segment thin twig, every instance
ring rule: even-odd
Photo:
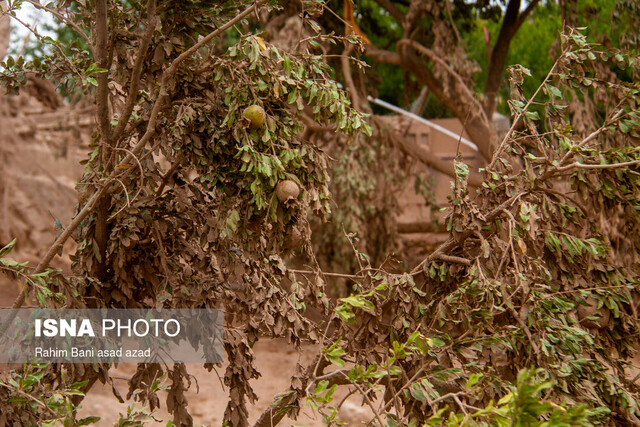
[[[584,164],[577,162],[575,162],[565,166],[556,168],[556,171],[562,171],[575,168],[582,169],[612,169],[636,165],[640,164],[640,160],[636,160],[634,161],[624,162],[620,163],[606,164]]]
[[[139,183],[139,187],[136,193],[130,201],[127,190],[122,181],[118,179],[117,181],[123,186],[127,200],[127,204],[123,206],[116,212],[110,216],[107,220],[108,223],[114,218],[122,211],[127,207],[131,205],[131,202],[136,200],[142,190],[144,186],[144,170],[142,166],[141,161],[134,155],[133,157],[137,164],[140,171]],[[122,151],[129,153],[131,153],[130,150],[123,148],[119,148],[115,147],[115,150]]]
[[[475,232],[471,229],[470,229],[463,232],[461,236],[457,240],[451,237],[441,245],[433,252],[416,266],[412,269],[411,273],[412,275],[419,274],[424,266],[429,262],[437,259],[440,255],[449,251],[461,244],[465,240]],[[511,205],[522,196],[529,191],[521,191],[508,199],[495,208],[488,214],[485,217],[485,223],[488,223],[492,221],[504,210]]]
[[[513,133],[520,120],[531,105],[539,93],[549,80],[553,74],[561,59],[566,54],[566,50],[555,62],[543,81],[539,86],[535,92],[529,99],[526,105],[516,115],[511,126],[503,138],[500,144],[496,150],[490,163],[487,167],[488,170],[493,169],[495,164],[507,143],[507,142]]]
[[[463,404],[460,400],[458,396],[458,393],[453,393],[452,396],[454,400],[458,405],[465,415],[466,416],[468,416],[468,413],[465,408]]]
[[[56,11],[48,8],[42,5],[38,1],[32,0],[25,0],[36,8],[49,13],[53,15],[66,25],[70,27],[80,36],[85,40],[90,47],[92,46],[92,42],[86,34],[75,22]]]
[[[31,400],[35,402],[39,405],[46,409],[48,412],[55,416],[57,416],[57,414],[50,408],[41,401],[32,395],[25,392],[11,385],[4,382],[0,382],[0,385],[11,390],[12,390],[17,393],[29,400]]]
[[[462,40],[455,23],[453,18],[453,14],[451,8],[451,1],[449,0],[445,0],[445,4],[447,9],[449,21],[452,28],[454,32],[459,45],[462,45]]]
[[[110,216],[107,220],[107,222],[109,222],[114,218],[122,211],[127,208],[131,206],[131,202],[129,196],[128,191],[126,187],[123,182],[119,179],[115,180],[121,185],[125,193],[126,199],[126,204],[121,207],[117,212]]]
[[[367,404],[373,412],[375,417],[379,423],[381,427],[386,425],[384,424],[380,417],[380,416],[377,411],[368,395],[368,393],[365,393],[362,389],[357,383],[353,382],[353,384],[358,390],[361,393]]]
[[[437,256],[433,259],[436,260],[440,260],[453,263],[462,264],[468,266],[469,266],[473,263],[470,260],[462,257],[448,255],[442,254],[437,254]]]
[[[583,147],[593,140],[603,132],[607,129],[608,125],[618,120],[625,114],[625,110],[620,110],[611,117],[608,121],[585,138],[581,142],[576,145],[577,148]],[[548,170],[543,173],[538,179],[538,180],[542,181],[547,179],[558,171],[562,168],[567,166],[562,166],[577,153],[573,150],[569,150],[562,158],[558,163]]]
[[[78,76],[83,75],[76,66],[76,63],[68,58],[65,53],[62,49],[59,44],[55,43],[49,44],[54,47],[59,53],[61,58],[64,58],[67,64],[74,73]],[[15,15],[9,15],[11,18],[19,23],[38,38],[41,41],[45,40],[43,36],[37,32],[35,28],[33,28]]]
[[[28,44],[32,33],[31,32],[27,32],[24,37],[23,40],[22,45],[20,49],[17,53],[18,56],[22,56],[26,50]],[[32,25],[33,28],[36,28],[42,13],[42,11],[39,11],[37,15],[35,17],[31,25]]]
[[[388,410],[393,402],[394,402],[396,397],[400,395],[401,392],[414,383],[414,381],[431,365],[425,364],[399,389],[398,389],[393,397],[393,399],[389,399],[387,403],[383,407],[378,410],[378,412],[384,412]],[[374,421],[371,419],[367,425],[369,425]]]
[[[504,281],[499,281],[504,302],[512,316],[520,326],[524,332],[535,354],[538,365],[541,366],[542,362],[542,356],[538,347],[534,340],[533,336],[527,325],[524,322],[512,303]],[[520,273],[513,244],[512,229],[514,227],[515,221],[514,217],[509,211],[505,211],[510,217],[508,231],[509,244],[513,258],[514,266],[516,270],[516,281]]]
[[[337,409],[339,411],[348,398],[354,394],[357,390],[358,389],[351,389],[353,390],[349,390],[349,392],[344,396],[336,407],[336,411]]]
[[[155,196],[158,197],[161,195],[168,181],[173,175],[180,166],[181,162],[179,160],[178,162],[174,163],[168,171],[164,174],[162,178],[161,183],[158,188]]]

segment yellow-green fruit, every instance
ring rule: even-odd
[[[283,180],[277,184],[276,189],[276,195],[279,201],[283,203],[287,203],[294,202],[297,198],[300,192],[298,185],[294,182],[290,180]]]
[[[257,129],[263,127],[265,123],[266,114],[264,110],[261,106],[257,105],[253,105],[246,108],[243,113],[243,117],[248,120],[252,129]]]

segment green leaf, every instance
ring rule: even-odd
[[[556,87],[552,85],[546,85],[545,87],[550,94],[555,97],[561,98],[562,96],[562,92]]]
[[[344,322],[349,323],[355,323],[355,315],[353,312],[351,307],[345,304],[341,304],[343,305],[339,305],[336,309],[336,312]]]
[[[366,311],[372,312],[375,308],[374,304],[370,300],[366,299],[364,295],[353,295],[349,297],[341,298],[340,301],[353,307],[362,309]]]
[[[481,373],[472,373],[469,377],[469,379],[466,384],[466,388],[470,388],[474,386],[483,376],[483,374]]]
[[[537,112],[533,111],[525,111],[525,113],[524,113],[527,118],[534,121],[539,120],[539,115]]]
[[[427,399],[427,397],[424,393],[424,391],[421,386],[421,385],[417,383],[412,383],[410,389],[411,393],[412,397],[413,397],[417,400],[423,401]]]
[[[9,254],[14,248],[17,240],[14,238],[13,240],[6,245],[0,249],[0,258],[1,258]]]
[[[298,93],[297,89],[294,88],[291,92],[290,91],[287,98],[287,102],[290,104],[292,104],[296,102],[298,98]]]
[[[101,420],[101,417],[95,416],[89,416],[76,421],[75,425],[78,426],[83,426],[92,424],[96,423]]]
[[[441,347],[445,345],[445,341],[442,340],[442,339],[434,337],[430,338],[427,338],[426,340],[427,344],[431,347]]]
[[[341,339],[338,339],[338,341],[328,348],[323,350],[325,354],[326,359],[332,363],[340,367],[342,367],[346,364],[342,358],[346,353],[340,345]]]

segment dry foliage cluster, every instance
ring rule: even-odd
[[[97,129],[81,183],[78,212],[35,271],[28,287],[40,304],[59,307],[225,307],[227,322],[226,351],[230,363],[224,381],[232,393],[226,417],[233,426],[247,423],[246,400],[256,400],[248,380],[257,377],[250,346],[263,334],[288,337],[293,343],[317,338],[317,332],[301,313],[306,304],[328,308],[322,284],[298,290],[294,295],[278,285],[287,272],[281,256],[309,241],[307,212],[323,217],[330,213],[326,156],[300,135],[303,127],[299,114],[304,107],[318,124],[330,122],[345,133],[369,128],[363,117],[350,108],[345,96],[328,77],[328,66],[316,55],[278,50],[257,36],[246,35],[228,49],[207,43],[247,16],[256,13],[267,2],[184,3],[181,8],[151,0],[145,4],[100,2],[93,5],[63,3],[43,8],[80,32],[89,44],[87,51],[52,42],[53,56],[30,61],[7,59],[3,82],[9,90],[18,90],[29,71],[55,79],[69,90],[82,86],[95,92]],[[167,405],[177,425],[191,424],[182,393],[188,380],[183,366],[142,365],[131,380],[129,396],[149,403],[151,411],[158,405],[158,379],[166,368],[171,388]],[[97,380],[108,381],[108,366],[49,366],[41,384],[56,383],[59,389],[86,390]],[[12,388],[5,388],[8,420],[28,424],[53,415],[45,407],[24,411],[30,400],[11,401]],[[73,258],[74,276],[64,277],[46,266],[70,235],[79,243]],[[276,185],[282,180],[294,181],[302,191],[296,199],[283,204],[276,196]],[[264,126],[254,129],[241,113],[250,105],[260,105],[267,112]],[[36,383],[29,383],[28,393],[37,394]],[[60,413],[69,416],[70,400]],[[8,265],[23,275],[24,266]],[[23,292],[14,306],[21,306],[25,296]]]

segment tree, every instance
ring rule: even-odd
[[[396,21],[401,33],[398,38],[392,39],[395,47],[394,51],[382,49],[372,44],[367,45],[366,54],[378,61],[398,66],[410,73],[448,108],[465,123],[465,128],[485,159],[489,159],[497,143],[497,138],[491,124],[491,119],[496,107],[496,99],[503,75],[510,43],[519,28],[538,4],[537,0],[531,1],[521,13],[521,0],[509,0],[506,5],[499,34],[491,49],[491,54],[482,97],[477,97],[473,90],[473,76],[478,69],[467,56],[455,19],[467,19],[477,11],[482,14],[495,17],[500,8],[487,2],[481,2],[475,7],[462,2],[427,2],[415,1],[407,2],[376,1],[377,10],[369,12],[369,16],[378,14],[382,11]]]
[[[340,132],[370,131],[362,116],[350,108],[346,97],[329,78],[327,65],[314,55],[280,50],[252,34],[242,34],[227,48],[217,41],[257,14],[274,6],[265,0],[209,2],[181,1],[177,8],[175,2],[98,0],[90,2],[30,3],[52,15],[83,40],[88,49],[41,37],[40,41],[51,45],[52,55],[30,60],[8,57],[0,79],[10,92],[19,90],[29,72],[57,81],[69,90],[79,88],[95,99],[97,130],[79,189],[78,211],[34,270],[7,262],[6,269],[29,280],[13,306],[19,308],[29,292],[42,306],[83,308],[186,307],[224,307],[230,327],[225,334],[225,346],[230,363],[224,380],[232,396],[225,417],[232,426],[247,424],[246,400],[256,400],[248,380],[257,377],[251,347],[260,335],[286,336],[294,344],[318,333],[299,311],[307,304],[327,308],[323,285],[290,291],[278,285],[286,273],[281,256],[300,246],[310,247],[307,214],[328,215],[327,157],[301,136],[300,111],[306,107],[317,124],[334,124]],[[34,424],[54,418],[73,418],[73,408],[95,381],[109,380],[107,363],[79,367],[58,365],[28,367],[13,375],[24,390],[2,383],[2,414],[10,424]],[[130,382],[130,394],[147,402],[153,410],[158,404],[157,390],[148,379],[160,377],[162,366],[141,364]],[[169,375],[172,384],[168,405],[178,426],[192,423],[182,397],[187,374],[184,365],[176,364]],[[67,239],[73,236],[79,244],[73,258],[74,275],[68,278],[47,266]],[[63,394],[65,406],[34,406],[18,396],[26,394],[43,403]],[[282,200],[275,191],[283,180],[300,191],[292,200]],[[24,378],[56,378],[56,390]],[[13,2],[7,13],[12,17],[21,2]]]
[[[413,102],[422,87],[446,109],[459,119],[485,159],[491,159],[498,142],[492,123],[493,114],[499,103],[498,97],[501,88],[508,89],[502,82],[506,66],[527,60],[522,54],[531,47],[539,50],[533,64],[539,73],[527,85],[534,90],[553,62],[552,40],[556,40],[562,28],[562,18],[574,27],[588,26],[590,40],[600,42],[610,31],[609,17],[620,24],[609,37],[614,46],[620,46],[620,38],[633,32],[630,25],[635,15],[628,5],[621,4],[614,7],[612,2],[604,1],[588,2],[562,1],[560,6],[553,2],[506,0],[499,3],[454,1],[405,1],[371,0],[356,3],[354,15],[362,18],[347,24],[346,33],[355,25],[358,31],[367,37],[365,55],[373,59],[376,67],[387,64],[385,76],[403,70],[406,76],[404,81],[392,80],[396,86],[395,94],[399,93],[397,86],[405,86],[405,90],[412,94],[407,100]],[[446,168],[431,156],[417,154],[419,159],[438,170],[453,175],[452,167]],[[532,37],[516,43],[517,55],[509,56],[510,48],[523,24],[527,29],[521,38]],[[351,90],[362,100],[370,89],[363,84]],[[622,15],[629,17],[630,21],[623,23]],[[339,29],[337,24],[327,24],[334,29]],[[542,7],[540,14],[534,12]]]
[[[538,90],[528,95],[522,89],[530,71],[520,66],[510,68],[511,106],[514,123],[487,166],[484,181],[476,197],[470,197],[468,186],[469,167],[458,157],[454,163],[456,178],[447,217],[448,239],[414,267],[399,271],[369,263],[370,258],[353,247],[358,269],[348,277],[355,282],[353,293],[339,300],[333,322],[336,332],[324,343],[323,361],[307,377],[316,379],[310,399],[330,422],[336,419],[337,409],[330,398],[337,386],[352,384],[372,411],[372,424],[509,425],[520,422],[530,425],[566,424],[637,423],[640,402],[632,360],[637,346],[638,251],[637,230],[638,187],[637,168],[640,163],[637,143],[640,127],[637,86],[611,75],[611,65],[622,75],[638,75],[638,56],[592,44],[574,29],[563,35],[561,53]],[[295,404],[300,392],[290,389],[291,398],[273,404],[279,410]],[[544,106],[542,115],[530,109],[534,104]],[[535,374],[525,368],[533,366],[543,370]],[[381,395],[382,405],[374,404],[374,397]]]

